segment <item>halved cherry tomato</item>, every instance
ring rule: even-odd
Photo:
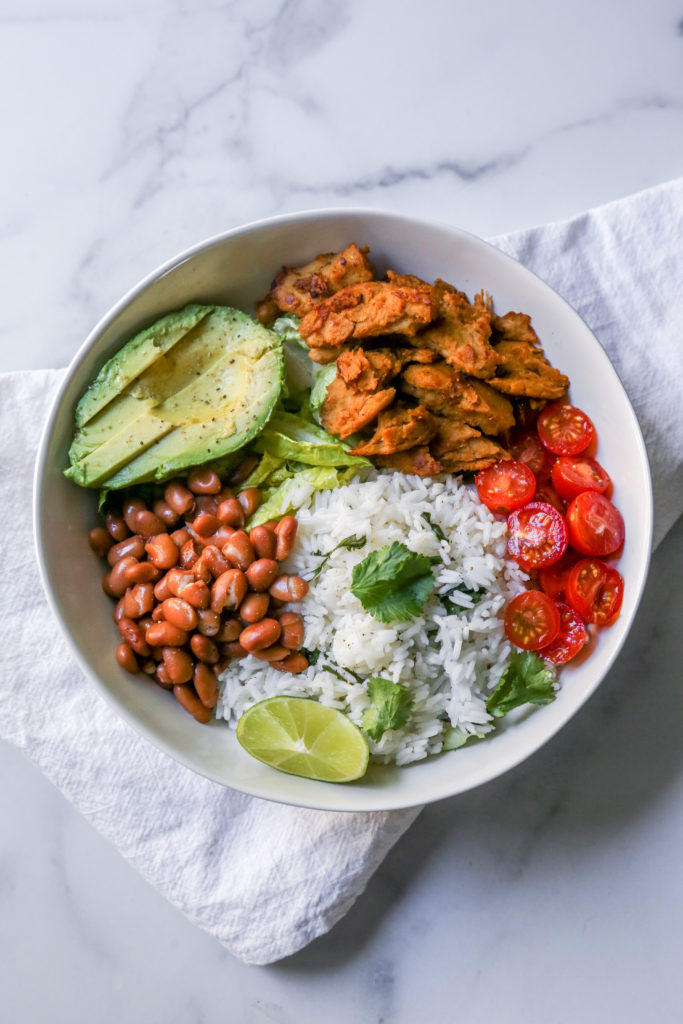
[[[570,543],[574,549],[585,555],[606,556],[618,550],[624,542],[625,530],[623,519],[617,508],[603,495],[593,491],[584,491],[575,497],[569,505],[566,517]]]
[[[508,442],[508,449],[515,459],[527,465],[536,478],[537,483],[542,483],[549,478],[554,462],[553,455],[544,447],[536,433],[531,431],[513,431],[510,436]]]
[[[536,501],[548,503],[558,510],[564,516],[566,506],[561,498],[551,483],[547,482],[537,486],[535,498]]]
[[[541,412],[537,424],[537,428],[540,439],[547,449],[557,455],[573,455],[581,453],[590,445],[595,433],[594,426],[588,416],[576,407],[555,403],[548,406]]]
[[[611,483],[609,475],[597,461],[584,455],[578,456],[562,456],[557,458],[552,468],[552,483],[559,495],[566,501],[570,501],[580,493],[584,491],[594,491],[602,494],[606,493]]]
[[[554,603],[546,594],[536,590],[527,590],[512,599],[505,610],[504,625],[506,636],[516,646],[524,650],[540,650],[552,642],[560,631],[560,615]]]
[[[544,593],[556,600],[565,601],[567,581],[571,570],[581,556],[570,549],[568,549],[559,561],[550,566],[539,569],[538,578],[540,586]]]
[[[618,571],[597,558],[581,559],[570,572],[567,583],[567,601],[586,622],[601,626],[611,625],[618,616],[622,605],[624,585],[623,579]]]
[[[560,629],[558,635],[550,644],[543,648],[542,653],[543,658],[557,665],[566,663],[578,654],[585,644],[587,639],[587,631],[581,618],[573,608],[563,603],[557,603],[556,607],[560,617]]]
[[[513,460],[500,460],[477,474],[475,481],[477,492],[482,502],[492,511],[506,514],[527,504],[534,497],[536,482],[533,474],[525,463]]]
[[[507,551],[524,570],[539,569],[557,562],[565,552],[568,544],[567,531],[563,517],[552,505],[541,502],[531,502],[508,516],[508,540]]]

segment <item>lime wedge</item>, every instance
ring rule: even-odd
[[[350,719],[338,710],[324,706],[312,699],[286,696],[276,696],[261,701],[242,714],[237,727],[237,739],[246,751],[254,757],[277,770],[315,780],[330,782],[348,782],[361,778],[367,770],[369,751],[367,743],[361,732]]]

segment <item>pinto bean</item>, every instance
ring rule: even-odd
[[[116,659],[119,665],[131,674],[139,674],[140,668],[136,657],[131,647],[124,640],[116,647]]]
[[[192,507],[194,503],[194,495],[185,485],[182,480],[177,479],[173,479],[166,484],[164,491],[164,500],[169,507],[180,516],[185,515]]]
[[[144,674],[151,676],[155,674],[157,667],[156,663],[152,657],[141,660],[140,667]]]
[[[165,616],[163,608],[163,601],[161,604],[157,604],[154,608],[151,613],[151,618],[153,622],[165,621]]]
[[[210,545],[218,547],[220,551],[235,532],[234,528],[224,524],[221,526],[209,540]]]
[[[203,724],[207,724],[213,716],[212,710],[204,706],[198,696],[193,686],[187,685],[173,685],[173,694],[186,711],[187,711],[198,721]]]
[[[264,592],[275,580],[279,573],[279,566],[276,560],[265,558],[261,558],[253,562],[246,571],[247,580],[252,590],[256,592]]]
[[[143,536],[146,540],[159,534],[167,533],[167,525],[162,519],[149,510],[145,509],[134,513],[131,517],[131,521],[134,526],[135,532]]]
[[[218,700],[218,681],[215,672],[206,664],[200,662],[195,667],[193,677],[193,681],[194,687],[200,700],[205,707],[210,709],[214,708]]]
[[[248,518],[255,513],[262,503],[262,497],[260,489],[256,487],[251,487],[242,491],[237,495],[237,499],[243,510],[245,517]]]
[[[275,661],[270,663],[272,667],[276,668],[280,671],[292,674],[298,674],[306,670],[310,666],[305,656],[297,652],[289,655],[281,661]]]
[[[188,632],[166,621],[160,621],[155,623],[147,629],[145,637],[148,644],[153,647],[163,647],[168,646],[181,647],[188,641]]]
[[[195,499],[194,513],[195,517],[201,514],[210,514],[215,516],[219,505],[219,501],[217,495],[198,495]]]
[[[117,543],[110,548],[107,554],[107,562],[113,567],[122,558],[127,555],[131,555],[137,559],[143,559],[145,552],[145,543],[143,538],[139,534],[134,534],[124,540]]]
[[[221,479],[214,470],[206,467],[200,467],[193,470],[190,474],[187,481],[187,485],[190,491],[196,495],[214,495],[219,493],[222,487]]]
[[[212,580],[212,576],[210,568],[208,564],[204,558],[202,553],[192,566],[191,570],[196,579],[202,580],[205,584],[209,584]]]
[[[193,567],[199,557],[196,541],[191,537],[182,547],[179,552],[178,563],[183,569],[189,569]]]
[[[169,675],[165,664],[162,662],[155,666],[155,679],[161,687],[167,690],[173,690],[174,685]],[[161,659],[161,652],[159,649],[159,656]]]
[[[230,485],[238,485],[244,481],[252,472],[260,462],[259,456],[248,456],[233,472],[229,479]]]
[[[207,609],[211,601],[211,592],[207,584],[202,579],[194,579],[190,584],[182,583],[176,596],[180,596],[196,609]]]
[[[136,622],[124,616],[118,623],[118,629],[123,639],[135,653],[145,657],[150,655],[150,649],[146,641],[146,637],[142,630]]]
[[[204,549],[201,557],[207,565],[213,578],[217,578],[232,567],[219,548],[219,547],[209,543]]]
[[[268,594],[264,593],[250,593],[243,600],[239,608],[239,615],[242,620],[247,623],[254,623],[260,621],[267,615],[270,604],[270,599]]]
[[[197,633],[190,638],[190,645],[192,652],[199,661],[214,665],[219,659],[219,650],[215,643],[207,637]]]
[[[93,528],[89,531],[88,538],[90,546],[94,553],[100,557],[105,557],[112,546],[114,542],[112,537],[104,527],[97,526]]]
[[[196,581],[196,579],[193,574],[180,568],[175,567],[167,573],[165,579],[169,590],[172,596],[179,596],[181,589]]]
[[[282,631],[281,636],[281,641],[284,646],[291,650],[295,650],[302,646],[304,639],[304,625],[302,617],[298,613],[292,612],[285,612],[280,615],[279,619]]]
[[[158,581],[162,574],[160,569],[155,566],[152,562],[146,561],[142,561],[127,567],[124,574],[130,584],[153,582]]]
[[[234,491],[228,486],[224,486],[216,497],[216,498],[219,503],[225,500],[227,500],[235,497]]]
[[[135,526],[134,519],[138,512],[147,511],[147,507],[143,501],[139,498],[129,497],[124,500],[122,510],[123,518],[127,527],[134,533],[139,532]]]
[[[122,597],[130,583],[125,574],[128,569],[139,563],[134,556],[123,556],[103,579],[103,588],[107,594],[113,597],[118,598]]]
[[[221,631],[221,619],[220,615],[209,608],[197,610],[197,627],[198,631],[201,635],[209,637],[215,636]]]
[[[175,545],[180,549],[191,539],[191,535],[185,527],[178,529],[169,534]]]
[[[290,555],[294,544],[298,526],[297,520],[292,516],[284,516],[280,521],[275,529],[275,533],[277,540],[276,554],[275,556],[278,561],[282,561]]]
[[[291,653],[290,650],[280,643],[275,643],[269,647],[261,650],[250,652],[253,656],[261,660],[272,662],[273,661],[280,661],[284,659]]]
[[[302,599],[307,593],[309,588],[307,582],[300,577],[292,575],[282,575],[274,581],[274,582],[269,588],[270,595],[278,600],[285,602],[296,601]]]
[[[161,570],[167,570],[175,566],[178,561],[179,555],[179,550],[168,533],[162,533],[154,536],[145,544],[145,550],[150,560]]]
[[[116,514],[112,512],[107,512],[105,518],[105,523],[107,531],[116,543],[126,539],[129,536],[130,532],[122,516]]]
[[[155,605],[154,589],[152,583],[141,583],[135,585],[127,590],[123,599],[124,616],[131,619],[138,619],[150,613],[153,609]]]
[[[179,647],[169,646],[163,646],[162,651],[163,661],[169,676],[174,684],[181,684],[189,682],[192,678],[194,670],[194,663],[187,651]]]
[[[165,574],[154,586],[154,593],[155,597],[158,601],[162,602],[169,597],[173,595],[172,594],[168,586],[168,574]]]
[[[153,502],[152,510],[166,525],[169,529],[177,524],[181,516],[176,512],[162,499],[158,499]]]
[[[216,516],[208,512],[203,512],[196,517],[192,523],[192,529],[199,537],[206,538],[212,536],[221,525],[221,520]]]
[[[244,627],[242,622],[234,618],[226,618],[222,623],[219,630],[215,635],[215,640],[218,642],[228,643],[236,641]]]
[[[281,633],[280,623],[276,620],[271,618],[265,618],[244,628],[240,634],[239,641],[243,648],[250,652],[265,649],[278,641]]]
[[[163,612],[164,618],[175,626],[182,630],[190,631],[197,627],[197,613],[190,603],[179,597],[172,597],[165,600],[161,606]]]
[[[249,652],[237,641],[224,643],[221,650],[224,655],[232,660],[234,660],[245,658]]]
[[[236,498],[232,497],[221,501],[217,509],[216,514],[221,523],[237,529],[244,527],[245,517],[242,506]]]
[[[222,548],[222,552],[232,565],[244,572],[255,559],[255,552],[247,534],[244,530],[236,530]]]
[[[216,579],[211,590],[211,607],[213,611],[221,613],[225,608],[234,609],[239,607],[247,592],[248,587],[246,576],[238,569],[230,569]]]
[[[260,525],[253,528],[249,533],[249,537],[255,552],[257,559],[274,559],[276,554],[277,540],[272,531],[268,530],[265,526]]]

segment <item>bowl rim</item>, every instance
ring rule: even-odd
[[[54,395],[41,433],[34,470],[32,507],[34,540],[40,579],[50,608],[81,671],[111,708],[140,736],[189,770],[222,786],[259,798],[300,807],[346,813],[383,811],[405,809],[431,803],[475,789],[507,773],[533,755],[566,725],[595,692],[609,672],[620,653],[635,621],[649,573],[652,551],[654,504],[650,464],[641,428],[624,384],[595,333],[565,298],[525,265],[480,236],[445,221],[403,214],[380,208],[355,206],[313,208],[260,218],[214,234],[182,250],[150,272],[128,290],[96,323],[74,354]],[[442,785],[417,801],[390,797],[391,788],[378,789],[378,799],[369,806],[367,800],[357,804],[348,798],[343,809],[315,798],[320,788],[313,787],[311,798],[273,795],[267,791],[268,787],[239,780],[229,783],[208,769],[203,769],[146,726],[107,688],[79,650],[59,609],[48,572],[41,528],[41,509],[49,443],[65,395],[83,359],[99,338],[131,302],[155,282],[196,255],[239,235],[248,235],[270,225],[291,222],[304,223],[323,218],[331,220],[349,217],[373,217],[412,227],[445,230],[493,252],[505,264],[520,267],[585,327],[621,386],[641,459],[646,469],[647,494],[642,496],[647,534],[643,571],[634,600],[631,621],[603,667],[569,715],[519,753],[507,758],[502,767],[495,762],[474,781],[460,786],[456,775],[448,786]]]

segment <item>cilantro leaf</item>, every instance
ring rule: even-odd
[[[470,588],[465,584],[461,583],[453,588],[447,595],[439,595],[439,600],[446,610],[448,615],[457,614],[466,610],[469,606],[460,605],[452,601],[450,597],[453,593],[457,591],[470,596],[472,601],[472,606],[476,605],[485,597],[486,593],[485,588],[474,589]]]
[[[430,567],[431,559],[423,555],[416,554],[400,542],[394,542],[371,553],[353,568],[351,593],[358,598],[362,605],[374,618],[386,623],[398,620],[407,620],[420,614],[423,604],[433,589],[434,577]]]
[[[526,703],[544,705],[553,701],[556,695],[553,685],[553,674],[541,657],[532,652],[519,651],[512,654],[497,686],[487,701],[486,707],[488,712],[495,717],[502,717],[509,711]]]
[[[351,535],[341,540],[335,547],[325,553],[321,551],[312,552],[314,556],[323,558],[321,562],[308,578],[309,581],[315,579],[321,572],[324,566],[334,552],[340,549],[355,550],[362,548],[366,544],[367,540],[365,535]]]
[[[402,729],[407,722],[414,703],[414,699],[408,687],[379,677],[369,677],[368,682],[368,693],[373,706],[364,712],[362,718],[362,726],[371,739],[379,741],[387,729]]]
[[[300,651],[307,659],[310,666],[315,666],[320,658],[321,652],[316,649],[308,649],[301,647]]]
[[[439,541],[446,540],[446,536],[441,528],[438,524],[432,522],[431,515],[427,512],[422,512],[421,517],[430,527]]]

